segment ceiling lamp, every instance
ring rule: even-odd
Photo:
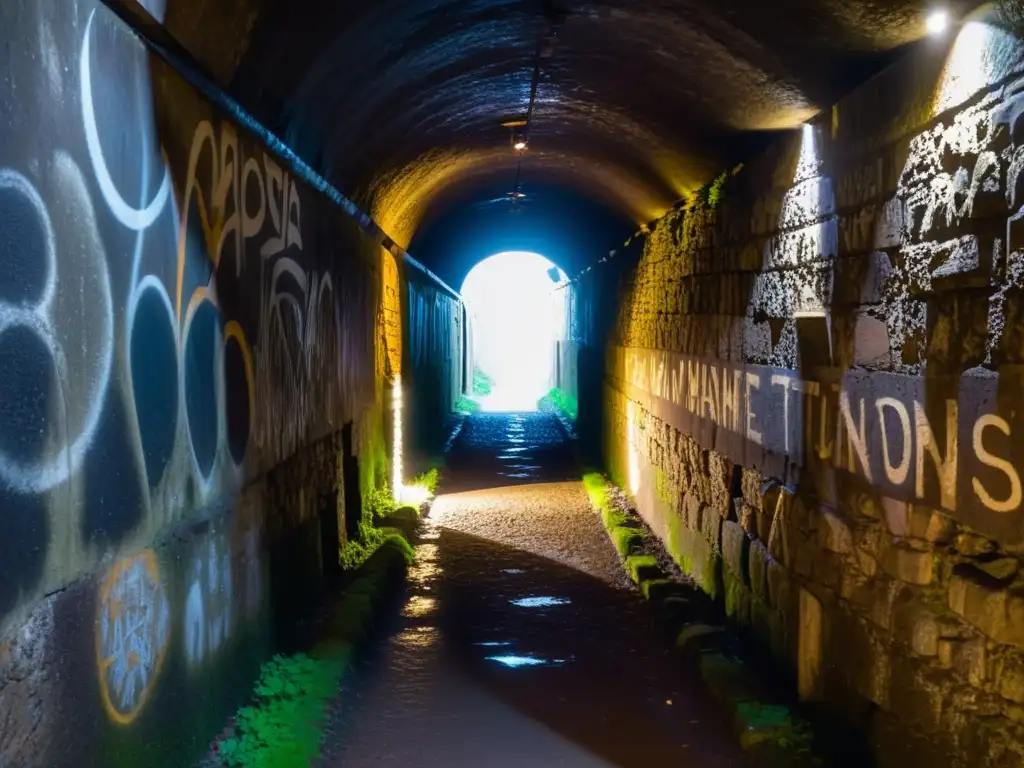
[[[929,15],[926,21],[926,27],[929,34],[937,36],[945,32],[949,25],[949,15],[947,11],[943,10],[936,10]]]

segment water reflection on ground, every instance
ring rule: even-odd
[[[578,768],[681,766],[708,768],[742,765],[741,757],[693,670],[685,668],[650,628],[646,604],[623,582],[620,563],[586,497],[556,421],[543,413],[516,418],[533,465],[543,467],[526,478],[532,484],[509,487],[506,481],[509,417],[483,414],[470,418],[453,448],[444,487],[423,530],[405,601],[391,634],[345,683],[324,744],[324,765],[352,767],[388,765],[404,768],[513,768],[559,766]]]

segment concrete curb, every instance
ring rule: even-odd
[[[660,626],[678,650],[693,661],[714,698],[726,712],[749,764],[761,768],[818,768],[824,763],[815,753],[813,728],[777,692],[753,664],[743,658],[737,637],[715,616],[705,595],[673,578],[659,565],[657,556],[633,553],[637,535],[642,536],[648,549],[654,542],[633,511],[619,507],[608,492],[616,487],[603,475],[603,493],[598,493],[593,473],[586,479],[588,494],[623,562],[624,570],[651,605]]]

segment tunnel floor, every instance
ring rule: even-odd
[[[452,768],[521,768],[525,766],[740,766],[740,752],[698,678],[653,630],[645,603],[623,578],[618,558],[586,496],[564,431],[556,418],[544,413],[478,414],[469,418],[452,448],[442,487],[421,535],[405,601],[390,633],[345,681],[325,736],[324,766],[444,766]]]

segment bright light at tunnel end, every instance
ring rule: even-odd
[[[486,411],[532,411],[537,409],[539,401],[557,384],[555,362],[556,344],[563,336],[566,292],[557,289],[567,278],[563,271],[541,254],[524,251],[504,251],[485,258],[474,266],[464,280],[461,291],[470,315],[474,367],[490,378],[490,392],[481,391],[480,408]]]
[[[943,9],[936,9],[929,14],[926,21],[926,27],[929,34],[936,36],[943,34],[948,29],[950,21],[949,15],[947,11]]]

